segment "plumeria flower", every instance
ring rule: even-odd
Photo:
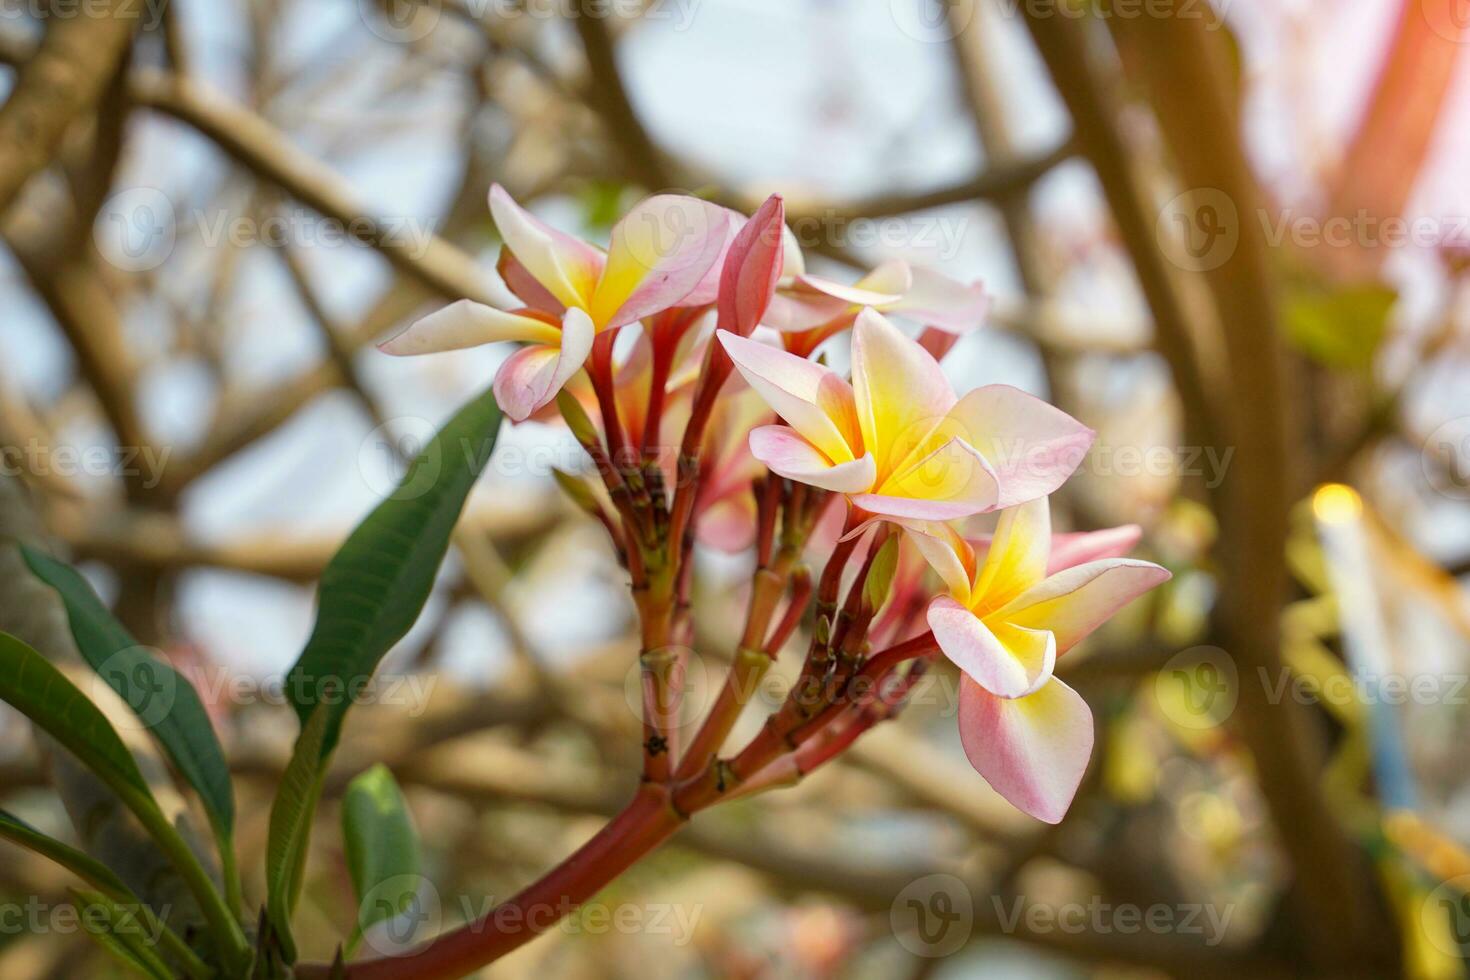
[[[1004,798],[1031,816],[1055,824],[1065,815],[1089,762],[1094,739],[1092,715],[1083,698],[1053,674],[1055,661],[1136,597],[1171,578],[1168,570],[1146,561],[1115,556],[1137,541],[1136,529],[1126,528],[1069,537],[1057,548],[1051,535],[1048,500],[1042,497],[1003,512],[983,557],[949,525],[907,523],[912,539],[943,580],[950,594],[931,601],[926,617],[941,651],[962,671],[958,720],[963,747],[972,765]]]
[[[754,429],[749,442],[753,455],[780,476],[843,494],[860,510],[879,517],[945,520],[1012,506],[1051,493],[1076,469],[1095,435],[1090,429],[1045,402],[1007,385],[986,385],[958,398],[933,356],[872,309],[859,313],[852,336],[852,384],[822,365],[723,330],[717,334],[740,373],[787,424]]]
[[[805,357],[831,336],[851,325],[864,306],[910,319],[952,335],[963,335],[981,326],[991,303],[980,282],[965,285],[934,271],[899,260],[885,261],[851,286],[805,273],[805,261],[793,235],[786,235],[781,281],[763,322],[785,333],[786,350]]]
[[[497,401],[511,419],[520,422],[550,402],[587,360],[598,335],[679,305],[707,305],[715,300],[721,258],[741,220],[734,212],[695,198],[678,195],[655,195],[638,204],[613,228],[608,251],[548,226],[517,205],[503,188],[494,184],[489,197],[491,212],[504,243],[498,267],[507,286],[525,306],[509,311],[462,299],[413,323],[380,347],[389,354],[412,355],[466,348],[499,341],[518,341],[527,344],[504,362],[493,383]]]

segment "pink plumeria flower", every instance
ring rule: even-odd
[[[966,285],[929,269],[898,260],[883,262],[851,286],[805,273],[804,257],[790,234],[785,243],[782,277],[763,322],[785,333],[786,350],[805,357],[827,339],[850,325],[863,307],[913,320],[956,337],[971,332],[983,323],[991,302],[979,281]]]
[[[520,422],[550,402],[587,360],[598,335],[678,305],[705,305],[715,300],[720,260],[741,219],[734,212],[695,198],[678,195],[654,195],[635,206],[612,230],[608,251],[552,228],[517,205],[499,184],[489,194],[490,209],[505,246],[498,267],[508,287],[525,306],[510,312],[462,299],[417,321],[380,347],[389,354],[412,355],[459,349],[507,340],[528,344],[505,361],[493,382],[497,401],[511,419]]]
[[[843,494],[860,510],[879,517],[947,520],[1010,506],[1051,493],[1077,468],[1095,436],[1090,429],[1045,402],[1006,385],[989,385],[958,398],[933,356],[871,308],[858,314],[852,337],[852,384],[822,365],[723,330],[717,334],[740,373],[788,425],[763,426],[751,432],[751,452],[772,471],[784,477]]]
[[[1138,539],[1133,527],[1070,537],[1057,549],[1052,544],[1048,500],[1040,498],[1003,512],[984,558],[949,525],[906,524],[912,539],[943,580],[950,594],[931,601],[926,617],[941,650],[962,672],[959,700],[959,728],[964,749],[973,766],[999,794],[1027,814],[1050,823],[1060,822],[1070,805],[1089,762],[1094,740],[1092,714],[1082,697],[1053,674],[1056,660],[1135,598],[1171,578],[1168,570],[1147,561],[1112,556]]]

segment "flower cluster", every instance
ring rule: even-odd
[[[494,379],[496,398],[512,421],[547,417],[553,403],[600,468],[600,488],[565,477],[562,485],[607,527],[629,572],[642,623],[646,779],[667,784],[683,813],[736,789],[749,792],[810,770],[898,707],[930,657],[941,651],[962,673],[959,731],[970,762],[1004,798],[1036,818],[1056,822],[1066,813],[1091,756],[1094,726],[1084,699],[1054,675],[1057,660],[1129,601],[1169,578],[1158,565],[1122,557],[1138,540],[1138,528],[1053,536],[1047,498],[1075,471],[1091,444],[1094,433],[1056,407],[1004,384],[957,394],[938,362],[957,337],[982,325],[988,303],[984,290],[893,260],[851,286],[810,275],[774,196],[750,218],[693,197],[659,194],[636,205],[613,229],[607,251],[541,223],[496,186],[489,204],[504,243],[497,269],[521,306],[506,311],[462,300],[419,320],[382,346],[391,354],[418,354],[502,341],[521,342]],[[755,550],[757,567],[736,660],[708,717],[687,746],[676,745],[681,652],[689,640],[690,549],[695,538],[715,548]],[[811,611],[815,618],[800,682],[756,739],[729,760],[717,756],[755,682]],[[849,377],[818,358],[847,333]],[[998,511],[993,537],[965,537],[967,518]],[[816,583],[804,563],[813,553],[825,564]],[[913,340],[889,316],[920,330]]]

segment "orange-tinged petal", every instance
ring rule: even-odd
[[[857,315],[852,337],[852,375],[856,409],[865,447],[875,455],[881,476],[891,475],[916,446],[922,445],[957,401],[939,363],[916,342],[908,338],[880,314],[867,307]]]
[[[864,453],[858,429],[851,387],[827,368],[756,341],[721,330],[717,336],[741,374],[775,412],[834,464],[850,462]]]
[[[1050,511],[1047,497],[1039,499],[1002,511],[990,548],[978,572],[970,606],[982,612],[1000,608],[1012,599],[1041,582],[1046,576],[1051,536]]]
[[[589,308],[594,287],[603,268],[604,258],[600,250],[588,243],[551,227],[520,207],[500,185],[493,184],[489,196],[489,205],[497,228],[505,244],[522,267],[547,291],[568,307]]]
[[[460,300],[415,321],[400,333],[379,345],[380,350],[395,356],[408,356],[468,348],[498,341],[521,341],[544,344],[559,344],[561,331],[557,326],[533,317],[508,312],[468,300]]]
[[[756,428],[750,433],[750,448],[753,455],[778,475],[819,488],[847,494],[861,493],[871,487],[876,472],[872,457],[866,454],[856,460],[834,464],[813,445],[787,426],[769,425]]]
[[[930,604],[927,611],[927,621],[942,652],[969,677],[992,694],[1005,698],[1025,697],[1035,691],[1051,677],[1056,658],[1055,641],[1048,631],[1017,627],[1007,623],[985,621],[951,598],[941,595]]]
[[[689,196],[664,194],[648,198],[631,209],[613,229],[605,267],[595,289],[590,312],[599,328],[617,327],[678,304],[703,282],[730,243],[739,219],[726,209]]]
[[[1165,568],[1143,560],[1122,558],[1100,560],[1069,568],[1055,574],[1013,599],[992,615],[1019,626],[1050,630],[1055,635],[1059,654],[1066,652],[1135,598],[1168,580],[1172,576]]]

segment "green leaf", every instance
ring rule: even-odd
[[[419,889],[420,859],[418,838],[406,803],[390,771],[380,763],[360,775],[348,785],[342,803],[343,830],[347,862],[359,907],[357,926],[359,934],[379,922],[395,917],[409,908]]]
[[[1294,347],[1315,360],[1330,367],[1354,370],[1368,370],[1388,331],[1388,318],[1397,299],[1397,291],[1379,284],[1371,283],[1326,290],[1314,287],[1301,288],[1287,294],[1282,309],[1286,337]]]
[[[284,773],[270,813],[266,860],[267,888],[267,914],[286,962],[295,962],[296,950],[289,923],[301,888],[310,831],[326,770],[322,746],[331,713],[324,707],[312,714],[299,737]]]
[[[145,925],[190,976],[202,978],[210,976],[211,972],[190,948],[175,933],[171,932],[119,877],[103,864],[80,850],[51,837],[10,813],[0,809],[0,837],[25,847],[67,869],[107,897],[137,910]]]
[[[132,900],[132,892],[118,876],[103,864],[84,852],[46,834],[5,810],[0,809],[0,837],[27,848],[76,874],[79,878],[113,898]]]
[[[133,758],[104,714],[58,669],[28,645],[7,633],[0,632],[0,699],[10,704],[74,755],[121,799],[163,849],[199,901],[224,958],[234,961],[245,952],[243,935],[192,851],[160,809]]]
[[[138,803],[157,808],[147,784],[132,756],[105,715],[58,669],[28,645],[11,635],[0,632],[0,699],[10,704],[74,755],[128,803]]]
[[[146,934],[147,926],[132,909],[122,907],[100,892],[70,887],[83,923],[83,931],[121,962],[143,976],[160,980],[171,980],[172,972],[154,950],[152,938]]]
[[[400,486],[355,529],[325,568],[319,585],[317,622],[302,654],[287,676],[287,690],[303,726],[319,704],[325,709],[326,727],[320,750],[325,757],[336,745],[345,713],[391,647],[412,627],[427,599],[466,498],[493,450],[501,415],[491,391],[487,391],[461,409],[412,462]]]
[[[58,592],[65,606],[72,634],[82,655],[102,679],[110,685],[147,726],[179,772],[198,793],[223,848],[228,847],[233,832],[234,808],[232,789],[224,753],[203,704],[191,684],[170,665],[139,644],[113,616],[77,570],[31,548],[22,547],[23,556],[35,575]]]

